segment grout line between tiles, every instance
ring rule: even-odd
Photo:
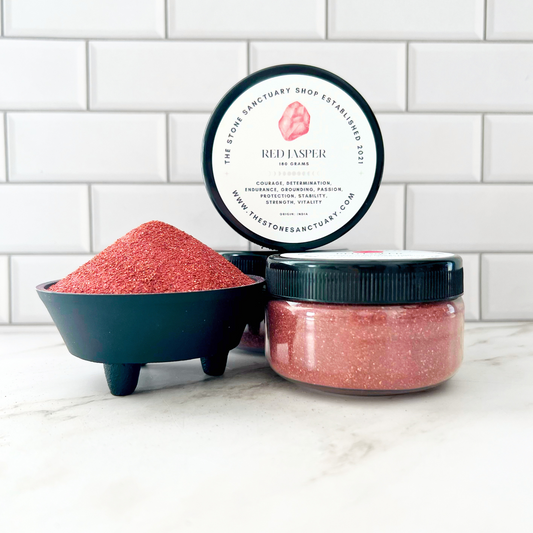
[[[158,109],[138,109],[134,108],[124,109],[95,109],[93,108],[89,110],[94,114],[127,114],[131,115],[140,114],[163,114],[167,112],[169,113],[190,114],[210,114],[213,109],[205,110],[185,110],[164,108]],[[42,109],[37,108],[33,109],[22,109],[10,108],[5,110],[6,112],[17,113],[40,113],[44,114],[51,113],[73,113],[86,114],[88,110],[84,109],[56,108],[54,109]]]
[[[481,118],[481,150],[480,173],[480,184],[485,182],[484,170],[485,160],[485,113],[482,113]]]
[[[169,24],[169,0],[165,0],[164,18],[165,18],[164,38],[168,40],[169,32],[168,28]]]
[[[169,183],[171,181],[170,166],[170,115],[168,112],[166,115],[166,175],[166,183]]]
[[[34,328],[41,331],[35,332],[40,334],[45,333],[53,333],[51,332],[59,333],[53,322],[16,322],[9,324],[7,322],[4,324],[0,324],[0,333],[5,333],[7,330],[10,333],[15,333],[15,330],[20,327],[21,329],[28,328]],[[17,336],[22,333],[22,331],[16,331]],[[30,333],[28,331],[24,331],[24,334]]]
[[[329,38],[329,0],[325,0],[325,39],[328,40]]]
[[[490,319],[470,320],[466,320],[466,322],[489,323],[502,323],[506,324],[517,323],[529,323],[533,322],[532,318],[512,319],[504,319],[501,318],[497,319]]]
[[[89,247],[90,253],[93,253],[94,247],[94,240],[93,221],[92,188],[92,184],[88,184],[88,196],[89,218],[89,240],[90,238]]]
[[[78,186],[87,185],[106,185],[115,186],[119,185],[130,186],[183,186],[204,186],[203,178],[202,180],[196,181],[170,182],[164,181],[92,181],[88,180],[82,181],[43,181],[41,180],[37,181],[19,180],[10,182],[10,185],[40,186],[45,185],[60,185],[71,186],[80,185]],[[3,185],[1,182],[0,187]]]
[[[477,186],[481,185],[492,186],[502,186],[506,185],[515,186],[529,186],[533,185],[533,181],[526,182],[502,181],[497,182],[493,181],[488,182],[472,181],[467,182],[463,181],[459,182],[453,181],[429,181],[431,182],[423,181],[384,181],[381,185],[395,185],[404,184],[412,186],[424,185],[425,186],[439,186],[443,185],[464,186]]]
[[[4,136],[4,147],[3,145],[4,152],[5,176],[6,182],[9,182],[9,166],[8,157],[9,159],[8,150],[8,129],[7,122],[8,120],[7,113],[3,113],[3,124],[2,124]]]
[[[375,109],[374,107],[373,111],[378,117],[381,115],[452,115],[465,116],[487,114],[518,116],[533,116],[533,110],[516,111],[506,111],[480,110],[474,111],[452,110],[399,110]],[[136,108],[118,109],[98,109],[91,108],[90,111],[94,113],[107,114],[119,114],[123,113],[130,114],[161,114],[166,112],[180,114],[208,114],[212,113],[213,109],[190,109],[168,108],[157,109],[140,109]],[[46,109],[36,107],[31,109],[15,108],[4,108],[0,112],[21,113],[82,113],[86,113],[87,109],[60,108]]]
[[[13,323],[13,307],[14,303],[12,295],[13,291],[12,286],[13,282],[12,269],[12,257],[10,254],[8,257],[8,316],[8,323],[11,324]]]
[[[86,110],[89,111],[90,109],[90,79],[89,50],[89,42],[87,39],[85,49],[86,55],[85,59],[86,61]]]
[[[526,116],[533,116],[533,109],[520,111],[507,111],[479,110],[475,111],[453,110],[396,110],[378,109],[374,108],[373,111],[378,117],[381,115],[451,115],[466,116],[486,114],[495,115]],[[186,114],[211,114],[214,109],[188,109],[170,108],[166,107],[158,109],[141,109],[137,108],[117,109],[106,109],[90,108],[91,113],[108,114],[161,114],[165,113]],[[31,109],[13,108],[4,108],[0,112],[21,113],[78,113],[82,114],[87,113],[87,109],[60,108],[46,109],[36,107]]]
[[[407,42],[406,43],[406,57],[405,80],[405,111],[408,112],[409,110],[409,96],[408,98],[409,92],[409,55],[410,45],[409,41]]]
[[[0,36],[4,36],[5,13],[4,4],[4,0],[0,0]]]
[[[509,115],[516,116],[533,116],[533,110],[521,111],[509,111],[479,110],[475,111],[453,110],[454,109],[446,110],[411,110],[407,111],[389,110],[379,110],[373,109],[377,116],[390,114],[397,115],[452,115],[465,116],[487,114]]]
[[[403,231],[403,250],[407,249],[407,202],[408,184],[404,184],[404,203],[403,224],[404,224]]]
[[[247,59],[247,75],[250,75],[251,71],[251,44],[249,40],[247,42],[246,40]]]
[[[479,291],[478,306],[479,320],[482,320],[482,311],[483,307],[482,303],[484,296],[483,294],[482,271],[483,253],[479,254],[478,277],[478,293]]]
[[[488,0],[484,0],[484,4],[483,23],[483,41],[487,41],[487,28],[488,8]]]
[[[86,40],[108,42],[145,42],[152,43],[175,42],[195,43],[212,42],[220,43],[227,42],[242,42],[246,40],[241,37],[230,38],[190,37],[170,37],[166,39],[159,37],[124,37],[120,36],[104,37],[87,35],[81,36],[63,36],[59,37],[43,36],[11,36],[5,36],[6,40],[56,41],[66,41],[73,42]],[[502,44],[520,44],[531,45],[531,39],[501,39],[484,41],[479,39],[409,39],[409,42],[420,44],[470,44],[479,45]],[[342,38],[328,39],[328,43],[365,44],[405,44],[407,37],[390,39],[382,38]],[[258,42],[281,43],[279,44],[290,43],[307,44],[318,43],[325,44],[324,40],[319,38],[311,38],[301,39],[297,37],[285,36],[287,37],[269,37],[251,38],[251,40]]]

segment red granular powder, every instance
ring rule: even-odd
[[[352,391],[359,394],[415,391],[435,386],[449,379],[459,367],[463,356],[463,327],[464,305],[459,298],[453,301],[385,306],[333,304],[272,300],[268,303],[267,320],[267,357],[273,369],[283,377],[301,383],[339,391]]]
[[[265,346],[265,337],[264,320],[259,324],[248,324],[245,329],[238,347],[241,349],[264,354]]]
[[[255,282],[216,252],[188,234],[168,224],[157,221],[151,221],[132,230],[79,268],[48,289],[57,292],[103,294],[159,293],[202,291],[248,285]]]

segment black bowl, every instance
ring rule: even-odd
[[[257,300],[263,298],[264,279],[257,276],[249,276],[256,282],[251,285],[215,290],[176,293],[107,295],[101,294],[60,293],[46,290],[58,281],[47,282],[36,286],[39,296],[47,308],[70,352],[79,358],[104,364],[107,381],[112,394],[121,396],[130,394],[135,391],[141,366],[147,363],[176,361],[200,358],[204,372],[208,375],[219,376],[224,373],[229,351],[238,345],[249,316]]]

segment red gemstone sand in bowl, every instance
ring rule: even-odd
[[[216,252],[188,234],[168,224],[157,221],[151,221],[140,226],[126,234],[86,263],[48,289],[59,292],[98,294],[128,294],[202,291],[248,285],[255,282]]]

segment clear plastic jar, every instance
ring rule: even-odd
[[[273,369],[287,379],[319,388],[363,394],[383,394],[421,390],[436,386],[453,376],[461,364],[463,353],[463,324],[464,308],[462,297],[451,301],[421,304],[380,306],[329,304],[280,300],[270,300],[267,311],[268,347],[267,356]]]
[[[460,366],[463,356],[464,305],[462,299],[462,263],[460,257],[449,254],[410,252],[373,252],[365,255],[351,253],[335,254],[285,254],[271,258],[267,271],[268,288],[277,296],[268,302],[266,319],[267,341],[266,355],[272,368],[281,376],[297,383],[327,391],[349,394],[392,394],[418,391],[437,386],[452,377]],[[318,300],[349,300],[343,304]],[[381,303],[395,298],[401,301],[395,303]],[[433,301],[408,302],[427,298]]]

